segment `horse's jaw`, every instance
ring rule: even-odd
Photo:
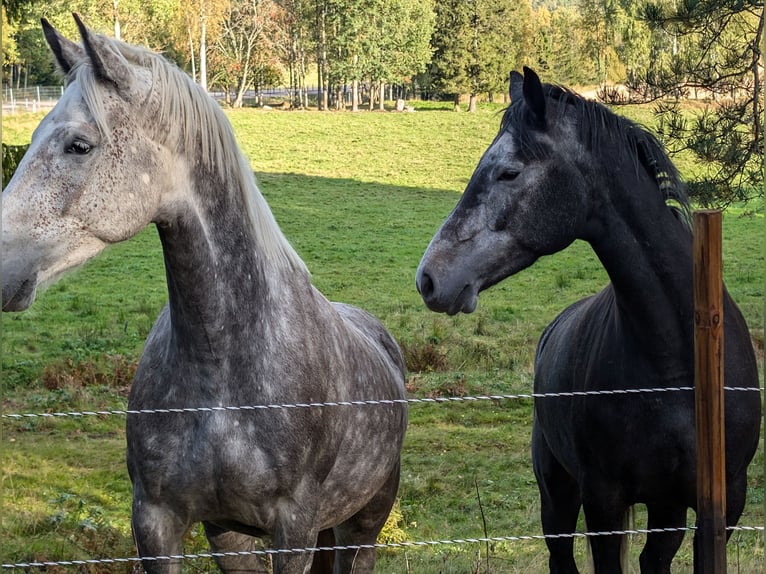
[[[108,244],[85,231],[72,236],[57,237],[53,240],[44,240],[25,234],[14,236],[6,231],[3,236],[0,275],[2,282],[2,312],[22,312],[34,303],[38,290],[57,281],[66,273],[79,267],[102,252]],[[3,222],[4,228],[10,227],[9,222],[4,217]]]
[[[4,217],[3,222],[4,231],[2,245],[2,259],[0,259],[0,278],[2,282],[2,312],[17,312],[25,310],[34,302],[37,290],[40,265],[40,258],[33,253],[35,250],[30,248],[31,242],[13,240],[8,232],[8,222]],[[4,201],[3,208],[7,207]]]

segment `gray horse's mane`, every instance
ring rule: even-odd
[[[678,171],[657,139],[647,129],[632,121],[616,114],[600,103],[585,99],[573,91],[559,85],[543,84],[544,92],[549,104],[548,113],[554,115],[556,122],[568,116],[575,118],[580,140],[588,149],[603,156],[605,165],[616,166],[621,164],[620,158],[626,155],[633,158],[635,170],[645,169],[653,179],[669,207],[683,223],[689,226],[691,219],[689,201],[684,184]],[[534,156],[542,154],[544,150],[534,136],[534,130],[522,129],[515,131],[521,149]],[[501,130],[528,120],[526,106],[512,105],[507,108],[503,118]]]
[[[238,146],[231,124],[219,105],[195,82],[185,73],[162,56],[148,49],[127,44],[104,36],[100,36],[133,65],[150,70],[152,80],[152,93],[137,111],[137,116],[142,117],[148,130],[154,129],[154,138],[159,142],[195,159],[198,164],[224,181],[233,181],[243,194],[249,213],[257,246],[269,260],[299,271],[308,272],[305,264],[284,236],[263,196],[258,189],[252,169]],[[108,137],[109,132],[97,80],[91,69],[89,58],[83,58],[68,74],[67,83],[77,80],[81,88],[87,105],[101,132]],[[147,110],[158,114],[146,114]]]

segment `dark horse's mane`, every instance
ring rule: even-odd
[[[634,159],[636,174],[641,167],[652,177],[669,207],[680,220],[690,226],[690,207],[685,187],[678,171],[657,139],[647,129],[632,121],[616,114],[600,103],[585,99],[575,92],[559,85],[543,84],[544,93],[549,103],[548,114],[555,114],[558,121],[570,114],[575,119],[581,143],[589,150],[600,155],[604,161],[604,165],[619,165],[626,154]],[[517,144],[524,154],[538,158],[545,153],[545,146],[534,134],[535,130],[520,129],[514,131]],[[513,125],[528,125],[530,111],[526,106],[512,103],[504,112],[501,127],[501,132]]]

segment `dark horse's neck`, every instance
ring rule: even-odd
[[[639,180],[628,189],[616,176],[613,181],[606,181],[602,187],[607,197],[600,198],[599,204],[607,207],[597,216],[596,232],[588,239],[610,277],[615,299],[617,319],[640,339],[644,349],[657,357],[682,357],[691,346],[693,313],[692,272],[692,236],[687,224],[667,205],[654,180],[646,174],[639,174]]]
[[[253,226],[243,194],[239,188],[229,189],[215,175],[196,173],[193,179],[195,188],[189,192],[191,201],[166,221],[157,222],[163,249],[168,289],[171,326],[176,338],[195,353],[210,354],[216,359],[222,349],[232,348],[233,339],[242,338],[257,341],[263,339],[263,333],[257,332],[269,321],[267,316],[286,295],[285,266],[278,264],[264,254],[256,243]]]

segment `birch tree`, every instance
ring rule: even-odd
[[[284,11],[274,0],[234,0],[221,28],[221,34],[215,46],[216,52],[220,57],[218,61],[225,70],[228,76],[227,80],[236,86],[236,94],[232,103],[233,107],[242,107],[246,91],[254,84],[260,85],[258,74],[262,80],[263,75],[277,68],[280,61],[286,58],[285,49],[287,35],[284,25]]]

